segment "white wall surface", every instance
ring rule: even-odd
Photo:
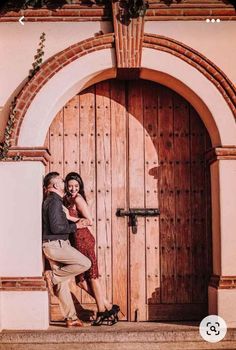
[[[0,290],[0,333],[2,329],[2,293]]]
[[[38,291],[34,291],[30,292],[26,291],[20,292],[7,292],[5,291],[1,293],[2,295],[2,311],[1,313],[2,329],[6,329],[10,330],[17,329],[47,329],[49,325],[48,298],[48,292]]]
[[[42,269],[41,230],[42,181],[44,172],[44,165],[40,162],[0,162],[0,174],[1,178],[0,185],[0,192],[1,196],[0,205],[0,220],[1,224],[0,231],[0,277],[21,276],[42,276],[43,267]]]
[[[30,69],[31,69],[38,46],[42,31],[46,33],[45,50],[45,55],[43,58],[44,61],[58,52],[66,48],[87,38],[92,37],[101,30],[105,33],[110,31],[110,22],[74,22],[76,23],[69,22],[65,23],[61,22],[53,23],[39,22],[35,23],[31,22],[26,22],[23,26],[19,22],[9,23],[0,23],[0,75],[1,81],[0,102],[0,106],[4,106],[7,100],[14,91],[28,75]]]
[[[236,326],[236,290],[234,289],[219,289],[217,290],[218,298],[217,305],[218,311],[218,315],[222,317],[226,322],[228,328],[235,328]]]
[[[150,21],[145,23],[144,32],[147,33],[152,33],[165,36],[179,41],[200,52],[222,69],[234,84],[236,81],[236,71],[235,67],[236,57],[236,47],[235,43],[236,31],[236,21],[222,21],[219,23],[208,23],[204,20],[200,21],[166,21],[154,22]]]
[[[222,261],[221,274],[227,276],[236,276],[236,236],[235,232],[236,228],[236,214],[235,216],[236,208],[236,160],[220,160],[219,163],[220,196],[220,206],[221,216],[220,220],[221,228],[220,226],[221,236],[221,251]],[[235,292],[235,299],[236,297],[236,290]],[[235,308],[236,311],[236,305]]]

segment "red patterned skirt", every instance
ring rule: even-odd
[[[92,265],[90,269],[81,274],[77,276],[76,277],[76,283],[81,282],[85,280],[89,280],[98,278],[99,276],[97,260],[95,253],[95,240],[92,234],[89,229],[86,227],[85,228],[81,228],[77,229],[75,236],[74,247],[77,249],[90,260]]]

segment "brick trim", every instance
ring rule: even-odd
[[[16,113],[15,116],[15,123],[13,133],[12,132],[11,144],[13,147],[17,145],[17,143],[21,125],[25,114],[29,106],[40,89],[60,70],[64,67],[80,57],[92,52],[106,49],[114,47],[114,33],[108,33],[110,34],[101,35],[91,38],[82,41],[73,45],[58,53],[52,57],[42,65],[39,71],[35,74],[31,80],[26,83],[26,84],[17,96],[17,100],[15,108]]]
[[[209,285],[210,286],[217,289],[236,289],[236,276],[223,276],[213,275],[210,280]]]
[[[208,151],[206,155],[206,159],[208,160],[210,164],[218,160],[236,160],[236,147],[217,147]]]
[[[220,92],[229,106],[235,118],[236,118],[236,89],[234,85],[224,73],[221,69],[203,55],[197,51],[193,49],[182,43],[170,38],[153,34],[145,34],[144,37],[143,47],[149,48],[169,53],[183,60],[198,70],[209,80],[213,83]]]
[[[47,290],[46,285],[46,283],[43,277],[0,277],[0,291],[45,291]]]
[[[11,142],[12,148],[17,145],[20,128],[26,112],[36,95],[46,82],[54,76],[58,71],[78,58],[91,52],[110,48],[114,47],[115,39],[114,33],[104,34],[96,37],[87,39],[79,43],[73,45],[55,55],[42,65],[40,69],[35,75],[23,88],[17,97],[15,121],[14,129],[12,135]],[[208,79],[213,83],[220,92],[229,106],[236,119],[236,88],[223,72],[213,63],[203,55],[182,43],[175,40],[165,37],[152,34],[144,34],[143,41],[143,47],[161,51],[167,52],[183,60],[197,69]]]
[[[196,1],[190,0],[186,0],[183,2],[176,3],[174,2],[169,6],[162,2],[153,1],[149,0],[149,8],[146,13],[145,18],[146,21],[156,21],[179,20],[183,21],[194,20],[204,20],[208,18],[219,18],[222,20],[236,20],[236,12],[233,5],[217,1],[218,0],[208,2],[201,0]],[[19,17],[25,16],[25,22],[50,22],[71,21],[75,22],[92,21],[103,21],[112,20],[112,12],[110,6],[98,5],[94,4],[90,7],[82,4],[69,4],[62,7],[63,8],[53,9],[42,8],[40,9],[31,9],[16,11],[9,11],[5,13],[1,13],[0,22],[15,22],[19,20]]]
[[[50,22],[71,21],[75,22],[92,21],[104,21],[111,20],[111,10],[109,6],[99,5],[88,6],[80,4],[71,4],[69,5],[65,5],[60,8],[54,9],[49,9],[45,7],[39,9],[35,9],[31,8],[23,10],[17,11],[9,11],[5,13],[1,13],[0,22],[13,22],[18,21],[21,16],[25,16],[25,22]]]
[[[221,2],[216,0],[210,1],[198,0],[196,1],[189,0],[182,2],[173,2],[170,6],[166,6],[163,2],[157,3],[149,1],[149,8],[146,13],[145,19],[148,21],[154,21],[179,20],[183,21],[194,20],[205,20],[208,18],[218,18],[222,20],[236,20],[236,12],[234,6],[231,4],[225,4],[222,0]]]
[[[32,148],[28,147],[11,147],[8,152],[9,162],[10,161],[12,161],[12,157],[20,157],[21,162],[22,161],[40,161],[46,166],[47,164],[50,159],[50,154],[48,150],[43,147],[37,147]]]

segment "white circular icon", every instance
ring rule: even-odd
[[[211,315],[206,317],[201,321],[199,328],[199,331],[202,338],[207,341],[213,343],[221,341],[225,336],[227,332],[227,327],[226,323],[222,317],[215,315]]]

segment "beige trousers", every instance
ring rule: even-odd
[[[43,251],[45,255],[48,259],[51,266],[52,271],[53,275],[53,282],[57,287],[57,295],[59,299],[62,312],[65,318],[74,320],[77,319],[77,315],[73,301],[70,291],[69,284],[69,280],[73,277],[87,270],[92,266],[90,260],[76,249],[71,246],[69,240],[54,240],[56,241],[43,242]]]

